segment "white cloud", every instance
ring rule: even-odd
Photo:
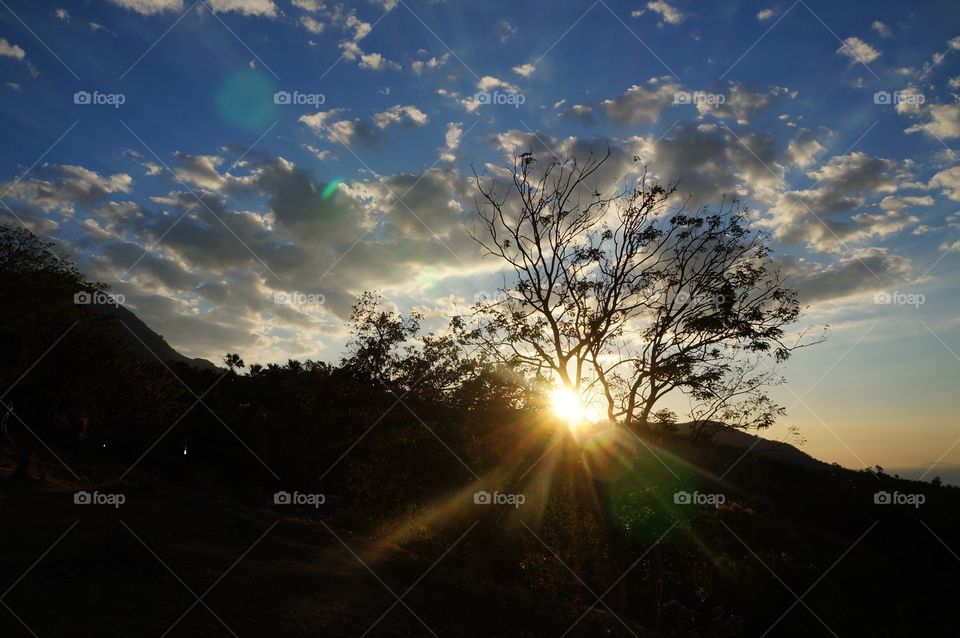
[[[274,17],[277,12],[276,6],[272,0],[206,0],[210,9],[216,13],[235,12],[249,16],[256,15]],[[185,9],[184,0],[108,0],[116,5],[143,15],[153,15],[165,12],[181,12]]]
[[[445,65],[449,58],[450,53],[445,53],[439,57],[433,57],[423,60],[416,60],[411,63],[411,68],[415,74],[420,75],[426,69],[432,70]]]
[[[324,10],[325,6],[323,2],[319,0],[292,0],[292,4],[299,9],[310,12],[318,12]]]
[[[955,166],[939,172],[932,177],[929,183],[929,188],[940,188],[951,200],[960,201],[960,166]]]
[[[905,211],[908,205],[923,205],[921,200],[886,198],[886,207],[879,205],[879,212],[868,203],[877,195],[893,195],[909,176],[894,160],[873,157],[862,152],[854,152],[833,157],[819,168],[806,173],[817,182],[813,188],[783,192],[761,224],[774,228],[776,238],[788,243],[804,243],[816,250],[827,252],[838,252],[847,245],[861,242],[872,237],[885,237],[896,233],[919,220]]]
[[[518,31],[517,27],[508,20],[504,19],[499,24],[500,36],[499,34],[499,40],[502,44],[506,42],[516,35]]]
[[[19,45],[9,43],[5,38],[0,37],[0,56],[11,57],[18,60],[24,60],[26,53]]]
[[[455,153],[459,147],[463,132],[462,122],[448,122],[445,134],[445,146],[441,153],[441,159],[446,162],[451,162],[455,161],[456,157]]]
[[[923,207],[931,206],[935,203],[933,198],[929,196],[885,196],[880,203],[880,207],[884,210],[901,212],[910,207],[924,206]]]
[[[422,126],[428,122],[428,116],[415,106],[409,105],[395,105],[386,111],[375,114],[374,121],[380,128],[385,128],[391,124],[400,123],[406,121],[418,126]]]
[[[477,82],[477,90],[487,92],[498,89],[502,89],[510,93],[519,93],[520,89],[516,86],[508,82],[490,75],[484,76]]]
[[[878,20],[874,20],[871,25],[871,29],[878,34],[883,37],[892,37],[892,32],[889,26]]]
[[[836,50],[837,53],[848,58],[851,64],[859,62],[867,64],[877,59],[882,54],[873,47],[859,38],[851,36],[845,39],[842,46]]]
[[[151,15],[169,11],[173,11],[182,12],[184,8],[183,0],[109,0],[116,5],[134,11],[143,15]]]
[[[300,16],[299,23],[308,31],[315,34],[321,34],[325,29],[325,24],[316,19],[311,16]]]
[[[698,112],[703,115],[710,115],[720,118],[732,118],[741,126],[748,125],[753,116],[765,109],[773,103],[775,98],[785,95],[793,99],[797,93],[782,87],[773,87],[762,93],[754,92],[735,82],[731,82],[729,90],[723,101],[705,99],[697,102]]]
[[[512,67],[513,72],[525,78],[531,77],[536,69],[535,65],[528,63]]]
[[[648,9],[660,15],[662,19],[661,26],[665,23],[673,25],[678,25],[685,19],[685,15],[663,0],[656,0],[646,4]]]
[[[801,168],[805,168],[814,162],[820,155],[826,151],[825,147],[808,131],[804,130],[797,137],[790,140],[787,149],[787,155],[790,163]]]
[[[217,13],[222,12],[237,12],[247,16],[251,16],[255,15],[272,17],[276,16],[277,10],[273,0],[206,0],[213,11]]]
[[[400,65],[386,58],[379,53],[364,53],[360,55],[360,59],[359,68],[368,69],[376,71],[388,69],[396,70],[400,70]]]
[[[927,122],[913,125],[904,130],[908,133],[923,132],[935,138],[947,139],[960,137],[960,104],[932,104],[915,110],[921,115],[926,115],[930,118]]]
[[[369,147],[377,147],[385,138],[387,129],[393,125],[402,125],[416,127],[422,126],[428,122],[428,116],[416,106],[408,105],[395,105],[385,111],[377,113],[368,118],[337,119],[344,109],[335,109],[302,116],[298,119],[316,133],[329,141],[340,143],[349,146],[357,144]]]
[[[767,8],[769,9],[764,9],[758,12],[755,16],[758,21],[766,21],[772,18],[775,14],[774,10]]]
[[[601,102],[600,106],[606,115],[615,122],[622,125],[635,123],[644,120],[655,123],[663,110],[674,102],[674,96],[682,90],[681,86],[672,83],[662,84],[654,83],[649,87],[633,85],[621,96]]]
[[[17,182],[4,185],[1,189],[7,192],[6,198],[19,201],[48,213],[57,212],[66,215],[72,215],[77,204],[88,206],[102,200],[112,194],[130,192],[133,183],[132,176],[122,173],[106,176],[77,165],[56,165],[44,164],[33,171],[32,176]]]
[[[69,22],[70,18],[69,12],[63,8],[57,8],[54,12],[54,16],[58,19],[62,21]]]
[[[328,150],[324,150],[320,149],[315,146],[308,144],[301,144],[301,148],[306,150],[319,160],[324,161],[331,157],[331,152]]]

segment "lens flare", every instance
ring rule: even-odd
[[[333,180],[326,185],[322,191],[321,198],[324,200],[329,199],[337,190],[340,184],[343,183],[343,180],[339,178]]]

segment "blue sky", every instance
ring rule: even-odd
[[[960,136],[960,16],[954,2],[729,2],[517,2],[250,0],[99,0],[65,3],[5,0],[0,9],[0,178],[5,222],[24,224],[62,244],[89,275],[110,284],[140,316],[185,354],[216,359],[229,349],[252,361],[337,357],[344,340],[341,322],[358,292],[376,288],[401,309],[424,309],[434,326],[498,283],[498,272],[466,235],[473,211],[472,168],[496,176],[515,150],[574,156],[611,145],[615,152],[604,178],[610,186],[645,162],[660,180],[679,180],[695,206],[736,193],[775,238],[776,254],[809,308],[806,323],[832,325],[829,342],[799,354],[784,371],[791,384],[776,391],[816,456],[850,465],[907,466],[960,463],[955,393],[960,370],[960,280],[960,170],[955,152]],[[335,179],[343,182],[326,198],[322,191]],[[296,293],[305,304],[279,303]]]

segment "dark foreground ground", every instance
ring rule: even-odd
[[[528,530],[517,528],[516,537],[484,534],[484,521],[456,521],[451,543],[420,545],[416,551],[352,531],[346,517],[316,515],[316,510],[246,505],[200,479],[155,475],[139,468],[120,483],[112,482],[126,467],[80,454],[62,456],[80,477],[38,459],[26,478],[14,475],[18,457],[0,446],[0,637],[225,636],[445,636],[522,637],[547,636],[726,637],[741,636],[956,636],[953,612],[960,593],[956,490],[841,469],[813,469],[748,461],[738,464],[737,478],[725,482],[731,501],[719,508],[708,507],[682,522],[665,518],[648,540],[671,528],[664,548],[646,541],[627,559],[568,562],[558,557],[590,553],[563,545],[578,540],[547,535],[542,547]],[[518,563],[521,576],[496,577],[461,567],[514,554],[503,543],[526,538],[535,550]],[[922,488],[928,500],[923,507],[873,505],[872,495],[878,488],[905,493]],[[78,489],[126,495],[122,506],[73,503]],[[693,621],[688,610],[699,601],[708,609],[737,609],[737,613],[712,611],[707,624]],[[630,573],[631,586],[605,592],[621,571]],[[700,463],[730,465],[730,459],[713,454]],[[660,612],[650,612],[653,600],[660,601]],[[606,564],[620,564],[613,574]]]
[[[419,556],[325,524],[319,519],[248,507],[200,490],[147,487],[134,481],[98,487],[101,492],[124,492],[128,500],[121,506],[73,504],[75,490],[94,487],[89,480],[76,480],[64,470],[38,464],[31,480],[12,478],[16,459],[8,449],[0,457],[0,636],[204,636],[526,636],[559,635],[569,628],[568,614],[561,614],[522,588],[502,587],[436,563],[441,556]],[[592,611],[568,636],[630,635],[627,629],[602,611]],[[118,474],[119,467],[76,465],[72,458],[66,461],[87,479]],[[630,627],[637,636],[649,635],[639,626]]]

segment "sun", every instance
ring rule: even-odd
[[[587,412],[581,396],[577,393],[568,389],[563,388],[551,392],[550,397],[550,402],[551,408],[556,415],[567,422],[569,427],[573,429],[577,428],[586,420]]]

